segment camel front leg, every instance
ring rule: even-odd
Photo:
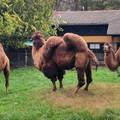
[[[56,85],[56,81],[57,79],[56,78],[52,78],[51,80],[53,85],[53,87],[52,91],[55,92],[57,89]]]
[[[62,89],[63,87],[62,79],[63,78],[59,79],[59,88]]]
[[[7,63],[6,67],[4,69],[5,82],[6,92],[6,94],[8,94],[9,88],[9,80],[10,68],[9,63]]]
[[[63,82],[62,84],[63,78],[64,73],[65,75],[65,71],[63,70],[58,70],[58,76],[59,84],[59,88],[62,89],[63,87]]]

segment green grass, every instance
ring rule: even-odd
[[[53,95],[52,90],[51,92],[52,86],[51,81],[47,79],[44,75],[34,68],[32,67],[28,67],[26,68],[13,69],[11,70],[10,83],[10,92],[8,96],[5,95],[4,78],[2,73],[0,76],[0,120],[120,120],[120,105],[118,100],[116,97],[116,100],[118,107],[104,106],[105,107],[101,110],[97,109],[100,112],[92,112],[96,110],[91,111],[90,109],[86,109],[81,107],[77,107],[71,106],[71,100],[74,104],[74,102],[78,102],[79,103],[81,99],[85,96],[82,90],[80,90],[80,94],[84,96],[81,96],[77,95],[73,97],[70,96],[72,93],[71,89],[75,88],[77,81],[76,73],[74,70],[66,73],[65,77],[63,82],[65,91],[61,92],[58,90],[56,94],[58,95]],[[120,93],[119,84],[120,86],[120,79],[115,72],[111,72],[105,68],[99,68],[97,72],[95,70],[93,73],[93,78],[94,80],[90,87],[90,91],[94,92],[92,93],[97,93],[93,91],[101,92],[97,96],[101,95],[102,97],[102,90],[98,89],[96,90],[94,86],[98,85],[98,87],[96,88],[101,88],[100,84],[101,85],[105,84],[106,86],[113,85],[117,85],[116,91],[118,89],[117,93]],[[66,101],[70,102],[70,105],[64,105],[61,103],[56,105],[55,102],[58,101],[62,100],[61,97],[65,97]],[[89,101],[97,95],[92,96],[88,94],[88,96],[88,98],[85,97],[86,102],[89,98]],[[67,94],[68,90],[70,95]],[[104,90],[103,95],[105,92]],[[58,82],[57,85],[58,87]],[[112,94],[113,95],[116,93]],[[52,96],[51,98],[49,97]]]

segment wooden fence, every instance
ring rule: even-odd
[[[15,49],[11,48],[13,49],[8,49],[6,52],[6,53],[10,60],[11,67],[17,68],[16,67],[33,66],[31,65],[33,65],[33,61],[31,53],[31,48],[23,49]],[[103,62],[104,54],[103,53],[95,52],[93,52],[97,55],[96,56],[100,62],[101,66],[102,65],[105,63]]]
[[[33,62],[31,54],[31,48],[23,49],[15,49],[11,48],[7,50],[6,53],[10,60],[10,63],[12,67],[18,67],[29,66],[33,65]]]

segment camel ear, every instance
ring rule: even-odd
[[[110,43],[106,42],[103,44],[108,46],[109,44]]]
[[[31,37],[31,40],[33,40],[36,35],[36,33],[34,32]]]

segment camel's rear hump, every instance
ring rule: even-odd
[[[63,38],[65,42],[68,46],[68,47],[72,47],[79,52],[87,52],[88,54],[88,56],[91,60],[92,58],[92,60],[96,65],[97,67],[98,65],[98,61],[94,53],[89,49],[85,40],[80,36],[76,34],[72,33],[68,33],[64,34]]]
[[[86,51],[88,48],[86,41],[80,36],[76,34],[72,33],[67,33],[65,34],[64,34],[63,38],[66,43],[69,47],[72,47],[78,51],[83,52],[81,51]]]

